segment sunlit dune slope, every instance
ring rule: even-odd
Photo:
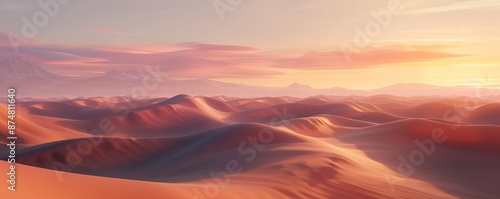
[[[17,118],[19,145],[17,152],[19,190],[15,193],[5,193],[11,198],[106,198],[185,198],[258,199],[293,198],[299,199],[366,198],[496,198],[500,193],[497,188],[500,177],[500,127],[497,119],[500,112],[498,104],[485,99],[457,108],[458,104],[470,98],[401,97],[386,95],[367,97],[316,96],[304,99],[280,97],[249,99],[179,95],[169,98],[134,99],[128,98],[31,99],[18,102]],[[0,158],[5,160],[9,150],[0,146]],[[6,137],[6,123],[0,123],[0,133]],[[7,140],[2,138],[3,147]],[[1,166],[8,166],[2,160]]]

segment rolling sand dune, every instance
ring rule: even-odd
[[[500,173],[497,169],[500,165],[500,133],[500,126],[478,126],[447,124],[424,119],[407,119],[375,126],[366,127],[361,131],[353,130],[337,136],[343,142],[355,144],[358,148],[366,153],[368,157],[384,164],[395,170],[399,170],[415,178],[429,182],[446,191],[453,193],[462,198],[496,198],[500,193],[497,188],[500,177]],[[442,133],[445,139],[442,143],[432,141],[434,132]],[[416,165],[403,163],[413,157],[416,162],[423,162]],[[392,143],[388,145],[374,144],[376,143]],[[419,153],[425,156],[414,155]]]
[[[466,122],[474,124],[483,124],[500,125],[500,103],[492,103],[490,104],[483,105],[479,107],[478,107],[471,111],[470,115],[471,116],[467,118]]]
[[[500,106],[491,99],[476,100],[474,104],[456,108],[465,98],[401,97],[382,95],[370,97],[343,97],[321,96],[303,99],[286,97],[243,99],[221,96],[212,98],[199,96],[179,95],[171,98],[156,98],[136,100],[127,97],[60,99],[26,99],[18,103],[18,135],[20,144],[17,153],[19,187],[16,192],[0,191],[1,195],[10,198],[148,198],[203,199],[215,198],[270,199],[278,198],[311,199],[360,198],[498,198],[500,177],[500,128],[499,124]],[[5,147],[7,131],[2,130],[0,157],[5,160],[8,151]],[[0,123],[0,129],[6,129],[6,123]],[[0,161],[0,166],[8,167],[5,161]],[[5,114],[5,106],[1,105],[1,112]]]
[[[83,137],[88,136],[84,133],[80,132],[76,130],[70,129],[58,124],[68,120],[65,118],[61,118],[47,117],[31,114],[29,112],[26,108],[20,106],[16,108],[16,133],[23,136],[19,136],[19,140],[22,146],[30,146],[43,143],[74,138]],[[0,126],[3,130],[0,131],[1,137],[0,142],[6,143],[8,134],[6,130],[7,128],[7,123],[1,122]],[[0,114],[2,118],[7,118],[7,108],[3,104],[0,108]]]

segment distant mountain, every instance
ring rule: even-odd
[[[297,83],[298,82],[296,82],[292,84],[285,88],[285,89],[289,89],[293,90],[297,89],[304,90],[314,90],[311,86]]]
[[[356,95],[365,96],[385,94],[401,96],[420,96],[437,95],[442,96],[455,95],[476,96],[478,88],[464,87],[445,87],[422,84],[397,84],[373,90],[353,90],[337,87],[322,89],[316,89],[304,84],[295,83],[285,87],[252,86],[248,85],[222,82],[206,79],[188,79],[184,80],[163,78],[157,79],[153,78],[147,70],[140,68],[121,70],[112,70],[100,75],[89,77],[70,77],[55,75],[45,70],[41,64],[22,58],[13,57],[0,61],[0,89],[5,90],[9,87],[18,88],[22,97],[91,97],[100,96],[104,97],[137,95],[144,96],[164,96],[168,97],[180,94],[211,96],[250,97],[268,97],[279,96],[304,97],[321,95],[348,96]],[[496,94],[500,94],[497,90],[493,90]]]
[[[20,57],[8,57],[0,61],[0,77],[3,79],[21,79],[33,77],[58,78],[60,78],[60,76],[51,73],[45,70],[39,63]]]

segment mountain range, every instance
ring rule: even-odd
[[[478,88],[462,86],[446,87],[415,83],[408,83],[396,84],[374,90],[354,90],[338,87],[334,87],[323,89],[316,89],[306,85],[294,83],[286,87],[278,87],[256,86],[223,82],[206,79],[181,79],[161,78],[145,68],[137,68],[121,70],[112,70],[99,75],[88,77],[79,77],[56,75],[44,69],[43,65],[29,59],[18,57],[10,57],[0,61],[0,81],[2,90],[12,87],[17,88],[21,97],[91,97],[100,96],[104,97],[117,96],[173,96],[180,94],[211,96],[254,97],[290,96],[295,97],[304,97],[321,95],[348,96],[352,95],[367,96],[383,94],[402,96],[429,96],[433,95],[442,96],[458,95],[473,96],[478,95]],[[489,92],[499,94],[498,90],[489,90]]]

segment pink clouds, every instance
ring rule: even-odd
[[[19,46],[19,54],[13,54],[9,46],[0,45],[0,55],[9,56],[22,56],[47,65],[53,70],[62,71],[67,70],[74,73],[79,70],[84,74],[86,70],[99,70],[103,72],[121,67],[127,67],[145,65],[159,65],[161,71],[168,73],[170,77],[181,78],[255,78],[276,77],[287,72],[282,69],[307,70],[321,70],[354,69],[372,67],[377,67],[390,64],[423,62],[465,56],[444,52],[447,46],[408,46],[400,45],[375,48],[368,48],[364,51],[352,55],[350,63],[346,61],[342,51],[320,52],[312,52],[306,53],[299,57],[283,54],[266,54],[255,48],[246,46],[224,45],[197,43],[184,43],[176,45],[154,46],[153,50],[147,50],[145,46],[124,45],[116,46],[95,46],[89,47],[74,45],[27,45]]]
[[[82,71],[83,75],[91,66],[94,70],[100,67],[102,72],[119,67],[125,67],[145,65],[159,65],[161,71],[166,72],[172,77],[185,78],[235,78],[258,77],[271,77],[282,73],[261,66],[267,65],[270,61],[266,56],[259,55],[257,49],[243,46],[219,45],[212,44],[188,43],[165,48],[171,50],[161,51],[156,50],[148,52],[135,50],[134,46],[123,46],[119,49],[111,48],[107,46],[99,47],[86,47],[71,45],[38,45],[22,46],[18,54],[8,56],[22,56],[40,62],[49,66],[53,70],[61,71],[66,70],[71,70],[73,74],[77,68]],[[6,54],[9,49],[5,46],[0,46],[0,54]]]

